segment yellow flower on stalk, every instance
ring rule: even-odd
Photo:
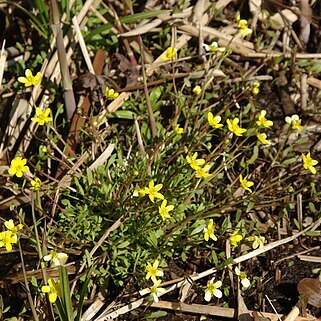
[[[214,41],[215,42],[213,42],[209,45],[208,45],[204,43],[203,42],[203,47],[204,47],[206,51],[213,52],[218,52],[216,51],[223,52],[227,49],[224,47],[219,47],[218,43]]]
[[[119,93],[117,92],[115,92],[115,90],[106,86],[105,93],[105,94],[107,98],[108,99],[112,100],[116,99],[119,95]]]
[[[256,121],[256,124],[261,127],[270,128],[272,125],[273,127],[273,121],[269,120],[266,119],[265,116],[267,112],[265,111],[267,110],[261,110],[261,111],[258,117],[258,121]]]
[[[52,117],[48,115],[50,115],[51,110],[50,108],[46,108],[45,111],[42,111],[40,108],[36,107],[36,113],[35,117],[32,117],[31,120],[37,123],[39,123],[39,125],[44,125],[45,123],[50,122],[52,121]]]
[[[195,152],[192,157],[188,156],[186,156],[186,159],[187,161],[190,165],[192,169],[196,170],[201,166],[205,164],[205,160],[203,159],[197,159],[198,154],[199,153]]]
[[[303,167],[311,172],[312,174],[316,174],[316,170],[314,166],[318,164],[318,161],[311,158],[310,153],[309,151],[305,156],[302,152]]]
[[[209,112],[207,116],[208,121],[210,126],[211,126],[216,129],[223,127],[223,124],[220,124],[221,120],[221,117],[219,116],[215,116],[215,118],[212,112]]]
[[[246,175],[243,179],[242,174],[239,175],[239,180],[241,184],[241,187],[245,190],[250,191],[248,192],[252,193],[252,190],[249,188],[254,185],[254,182],[250,181],[247,180],[247,176]]]
[[[41,180],[37,177],[35,177],[32,181],[31,179],[30,185],[31,183],[31,187],[30,189],[35,191],[39,190],[42,184]]]
[[[240,231],[236,230],[230,235],[229,241],[231,245],[236,247],[237,245],[238,247],[238,243],[243,239],[243,236],[238,232]]]
[[[158,268],[159,264],[159,261],[156,259],[153,264],[152,266],[151,263],[148,262],[146,268],[147,273],[146,276],[147,281],[150,277],[154,284],[157,282],[157,277],[163,277],[164,274],[162,270]]]
[[[14,225],[14,223],[12,219],[8,220],[10,221],[5,221],[4,224],[6,228],[14,234],[15,234],[20,230],[23,228],[23,224],[19,223],[21,224]]]
[[[161,206],[158,207],[160,216],[161,216],[164,221],[166,218],[170,218],[171,217],[169,213],[171,211],[175,208],[174,207],[173,205],[168,205],[167,207],[167,200],[164,199],[161,205]]]
[[[5,247],[7,251],[11,251],[12,249],[12,244],[16,244],[18,240],[17,235],[13,233],[13,232],[9,230],[9,231],[0,232],[0,247]]]
[[[51,251],[50,254],[44,256],[43,259],[43,260],[47,262],[52,261],[53,266],[60,266],[62,261],[64,263],[68,257],[69,256],[65,253],[53,251]]]
[[[267,136],[266,133],[257,133],[257,135],[256,135],[259,141],[264,145],[271,145],[271,141],[269,140],[267,140]]]
[[[238,267],[235,267],[235,274],[240,278],[242,286],[245,288],[248,288],[250,285],[250,281],[247,277],[246,273],[241,271],[240,271]]]
[[[246,239],[250,242],[252,242],[252,247],[253,249],[262,248],[264,247],[265,239],[265,237],[261,236],[251,236]]]
[[[30,169],[28,168],[30,167],[26,166],[27,160],[25,159],[23,159],[19,156],[17,157],[11,161],[11,166],[8,171],[9,174],[11,175],[15,175],[20,178],[24,175],[22,174],[26,172]]]
[[[199,95],[201,94],[202,90],[202,88],[198,85],[194,87],[193,92],[194,94]]]
[[[184,129],[180,127],[180,126],[178,123],[176,126],[175,124],[174,131],[177,135],[181,135],[184,131]]]
[[[167,48],[166,53],[161,56],[162,59],[165,60],[172,60],[174,59],[177,52],[177,49],[172,47],[168,47],[170,48]]]
[[[258,94],[260,90],[259,91],[260,83],[258,82],[253,82],[252,85],[252,91],[253,95],[258,95]]]
[[[196,169],[196,175],[194,175],[198,178],[208,178],[212,176],[212,174],[209,174],[208,171],[210,170],[211,166],[207,164],[203,167],[198,167],[200,168]]]
[[[239,124],[239,118],[234,118],[233,120],[227,119],[228,128],[230,132],[231,132],[237,136],[242,136],[247,130],[243,128],[239,127],[238,122]]]
[[[204,299],[208,302],[211,300],[212,296],[214,296],[218,298],[221,298],[222,296],[222,292],[218,289],[222,286],[222,282],[220,281],[218,281],[214,283],[215,278],[213,278],[209,281],[208,281],[206,290],[205,291],[205,295]]]
[[[166,293],[166,289],[162,288],[159,287],[159,286],[162,282],[161,280],[157,280],[151,288],[143,289],[145,290],[140,291],[140,295],[142,295],[142,296],[148,293],[150,293],[150,294],[152,298],[155,303],[159,302],[159,296],[160,296]]]
[[[214,234],[214,230],[215,232],[214,226],[213,219],[210,219],[208,223],[207,227],[204,227],[204,237],[205,241],[208,241],[209,239],[210,238],[215,241],[217,241],[217,237]]]
[[[147,194],[152,202],[154,203],[154,199],[157,198],[161,199],[162,201],[164,198],[164,196],[158,191],[164,186],[161,184],[157,184],[159,185],[154,186],[154,184],[153,180],[149,182],[149,186],[144,189],[145,194]]]
[[[243,19],[241,19],[239,15],[236,18],[238,25],[239,30],[240,28],[240,32],[244,37],[248,35],[252,34],[252,29],[248,28],[248,24],[247,20]]]
[[[18,77],[18,81],[21,83],[22,83],[27,87],[34,85],[36,85],[40,84],[41,72],[38,72],[34,77],[30,69],[26,69],[25,73],[25,77]]]
[[[54,304],[57,299],[57,297],[61,297],[61,292],[60,283],[59,279],[57,282],[52,279],[48,279],[48,285],[44,285],[41,289],[42,293],[48,293],[49,295],[49,301]]]
[[[302,121],[297,114],[295,114],[290,117],[291,116],[287,116],[285,119],[286,123],[291,124],[292,128],[292,129],[297,130],[301,130],[305,127],[301,125],[301,121]]]

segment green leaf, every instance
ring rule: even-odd
[[[295,146],[296,145],[299,145],[306,144],[309,140],[310,139],[307,135],[306,137],[303,137],[299,139],[294,141]]]
[[[255,147],[254,145],[252,157],[247,161],[247,164],[251,165],[252,164],[255,162],[258,157],[258,155],[259,149],[257,145]]]
[[[89,280],[90,282],[90,277],[92,273],[94,266],[93,266],[89,269],[88,270],[85,280],[82,286],[80,291],[80,295],[79,300],[77,306],[77,314],[75,320],[76,321],[80,321],[81,319],[83,305],[86,294],[88,290]]]
[[[186,262],[187,258],[186,253],[184,252],[182,252],[181,257],[182,261],[185,262]]]
[[[314,203],[310,202],[309,203],[309,208],[312,213],[317,213],[317,210]]]
[[[308,231],[304,233],[306,236],[317,237],[315,236],[320,236],[321,234],[321,232],[319,231]]]
[[[74,320],[72,304],[71,299],[70,287],[69,283],[68,272],[66,268],[62,266],[58,266],[59,273],[59,277],[61,290],[62,300],[62,304],[63,308],[66,313],[68,321],[72,321]]]
[[[147,316],[146,315],[146,319],[155,319],[161,317],[163,317],[167,315],[167,312],[165,311],[160,311],[162,310],[154,312]]]
[[[128,241],[126,241],[117,246],[118,249],[120,249],[128,247],[131,243]]]
[[[295,217],[293,220],[293,221],[298,230],[301,230],[300,224],[299,223]]]
[[[125,119],[129,119],[131,120],[136,118],[137,116],[137,114],[131,111],[127,110],[119,110],[109,114],[110,119],[111,118],[116,118]]]
[[[161,13],[162,14],[169,12],[168,10],[155,10],[157,11],[153,11],[143,12],[128,16],[119,18],[120,23],[123,24],[131,23],[145,19],[149,19],[154,17],[158,17]],[[85,40],[89,40],[96,35],[99,34],[99,35],[105,33],[109,32],[110,29],[115,26],[115,23],[109,23],[101,26],[89,33],[85,36]]]
[[[223,266],[224,267],[225,267],[233,263],[233,258],[232,257],[228,258],[228,259],[224,261]]]
[[[191,233],[191,235],[194,235],[199,233],[204,230],[204,223],[202,223],[194,229]]]
[[[218,263],[218,258],[215,250],[212,250],[211,254],[215,267],[218,267],[219,261]]]
[[[150,94],[150,100],[152,103],[156,103],[160,97],[162,93],[162,88],[163,87],[159,86],[152,90],[152,92]]]
[[[33,275],[31,279],[31,283],[34,287],[38,287],[38,285],[37,280]]]
[[[289,158],[291,159],[287,159],[281,163],[281,164],[285,166],[288,165],[292,164],[297,162],[297,159],[295,158]]]

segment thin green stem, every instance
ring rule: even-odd
[[[29,286],[26,272],[25,267],[23,255],[20,241],[19,239],[18,244],[19,250],[21,262],[23,275],[24,279],[25,286],[27,291],[27,295],[30,306],[34,320],[37,321],[39,321],[35,307],[32,299],[30,290]]]

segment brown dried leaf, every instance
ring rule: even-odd
[[[301,295],[306,299],[308,303],[315,307],[321,308],[321,283],[319,279],[309,278],[304,278],[299,282],[298,286],[298,290],[300,294]]]

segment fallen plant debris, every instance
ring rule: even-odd
[[[16,2],[4,1],[0,7],[0,14],[6,24],[1,24],[0,85],[1,228],[0,235],[0,320],[7,320],[155,320],[220,320],[224,318],[248,318],[252,320],[312,320],[321,316],[320,291],[320,159],[319,154],[321,78],[320,3],[260,1],[200,0],[149,1],[53,0],[31,2],[22,0]]]

